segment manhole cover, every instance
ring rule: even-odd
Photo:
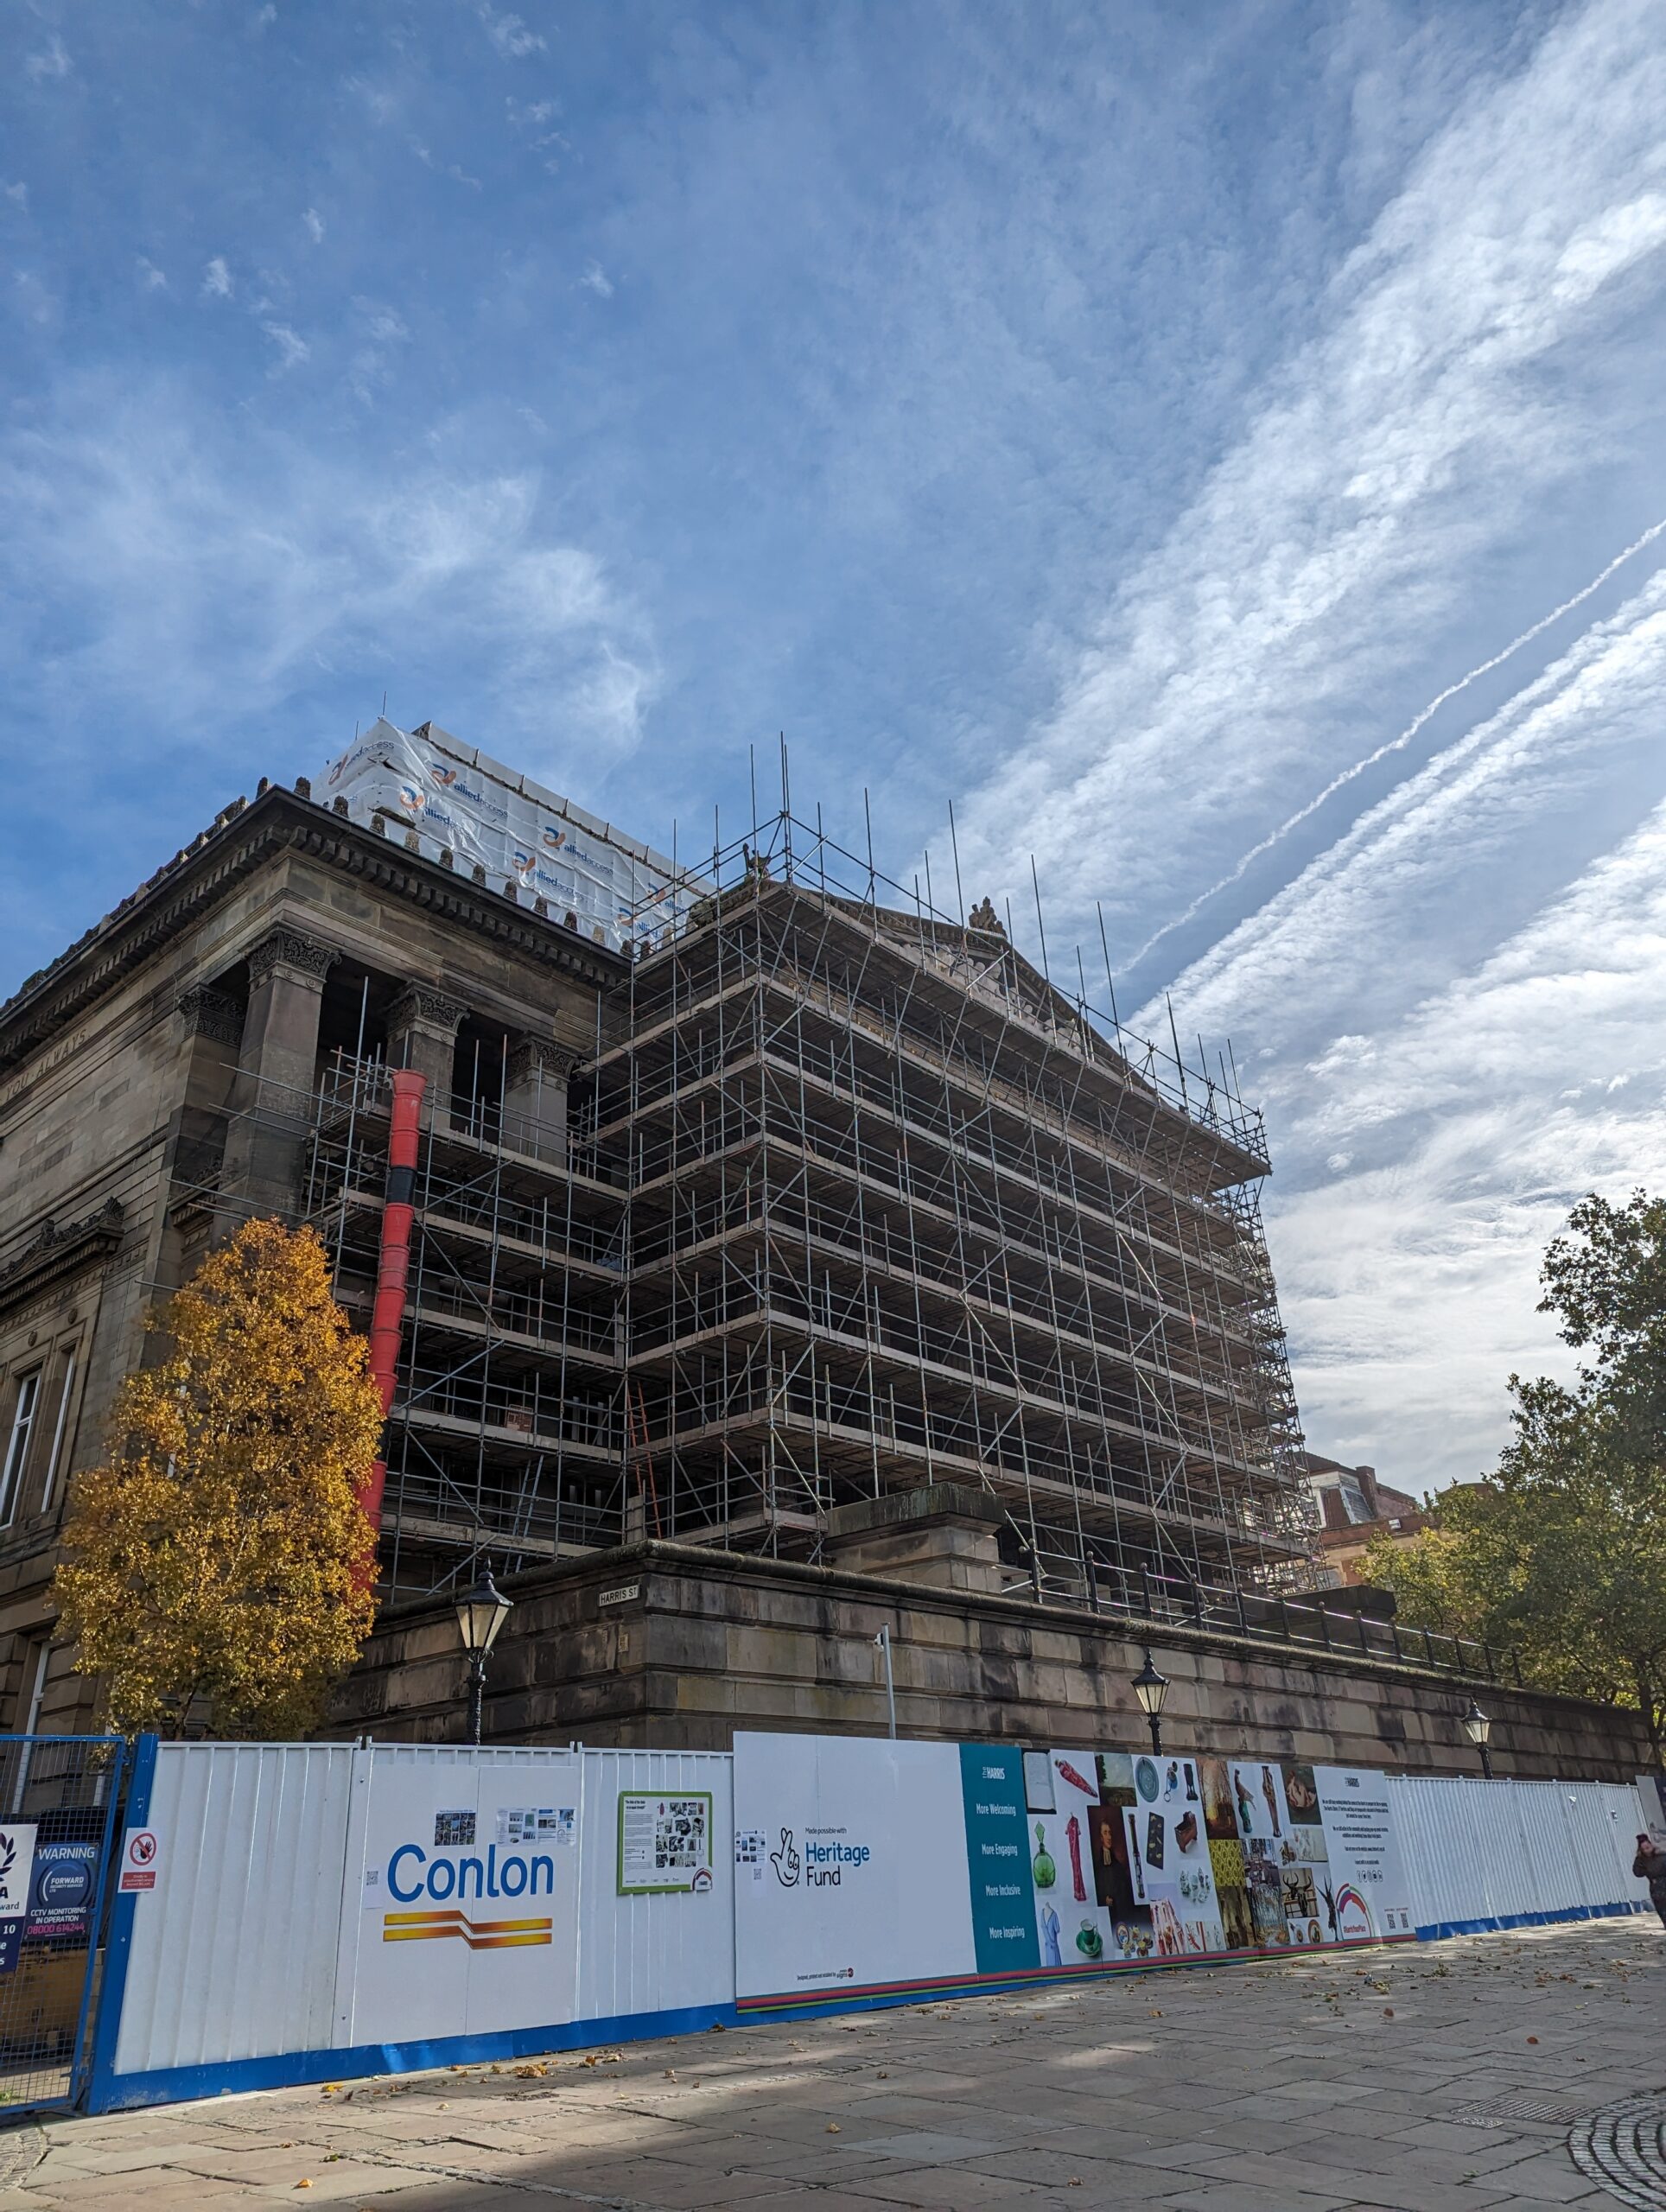
[[[1657,2092],[1618,2101],[1580,2118],[1569,2129],[1568,2151],[1579,2171],[1624,2204],[1656,2212],[1666,2206],[1666,2092]]]

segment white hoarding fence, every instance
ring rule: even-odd
[[[1002,1986],[1033,1975],[1192,1962],[1326,1943],[1410,1939],[1415,1927],[1385,1779],[1380,1773],[1225,1758],[1156,1755],[740,1734],[734,1745],[736,2006],[742,2015],[901,2000],[925,1993]]]
[[[585,2021],[667,2032],[730,2015],[734,1991],[731,1765],[728,1755],[367,1744],[364,1745],[158,1745],[148,1802],[124,1839],[152,1838],[146,1891],[134,1897],[107,2104],[182,2096],[586,2041]],[[640,1810],[646,1814],[652,1887],[623,1857],[620,1840]]]
[[[1409,1871],[1418,1933],[1429,1937],[1637,1910],[1647,1904],[1647,1886],[1630,1872],[1637,1823],[1636,1792],[1621,1785],[1398,1777],[1389,1779],[1389,1795]]]
[[[585,1753],[582,1843],[584,1908],[580,1929],[576,2019],[616,2022],[643,2014],[668,2018],[729,2007],[734,1989],[732,1762],[728,1753],[602,1751]]]
[[[124,1840],[123,1865],[149,1879],[136,1891],[126,1977],[114,2063],[118,2073],[169,2072],[314,2050],[331,2042],[335,1965],[341,1920],[343,1852],[355,1755],[350,1745],[168,1744],[159,1746],[147,1814]],[[125,1847],[145,1835],[155,1839],[149,1853]]]
[[[737,1735],[734,1747],[735,1892],[735,1989],[740,2000],[785,1998],[808,2002],[862,1991],[875,1996],[976,1974],[977,1964],[962,1792],[962,1751],[954,1745],[857,1738]]]
[[[583,1764],[576,1752],[532,1749],[480,1752],[444,1745],[372,1745],[356,1754],[331,2042],[342,2049],[566,2025],[574,2018],[579,1918],[578,1830]]]
[[[685,912],[700,887],[669,859],[573,803],[429,725],[408,734],[382,718],[328,769],[320,797],[346,799],[349,817],[368,826],[378,817],[402,832],[415,832],[422,850],[433,859],[445,851],[465,874],[479,865],[492,889],[514,885],[518,897],[543,899],[556,920],[570,917],[584,935],[616,949],[628,942],[655,943]]]
[[[1630,1786],[1421,1779],[1249,1758],[741,1733],[731,1754],[390,1745],[154,1745],[136,1761],[89,2100],[94,2110],[322,2078],[535,2052],[729,2022],[1018,1986],[1038,1977],[1167,1967],[1326,1944],[1392,1941],[1641,1908],[1647,1887],[1630,1873],[1640,1800]]]

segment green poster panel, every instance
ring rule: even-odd
[[[1021,1751],[1009,1747],[963,1745],[960,1749],[963,1808],[977,1972],[981,1974],[1040,1966],[1033,1887],[1026,1847],[1027,1834]]]

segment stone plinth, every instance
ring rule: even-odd
[[[837,1508],[829,1516],[823,1548],[829,1565],[855,1573],[884,1576],[930,1587],[997,1594],[1021,1576],[1002,1566],[996,1539],[1006,1516],[994,1497],[956,1485],[935,1484]]]
[[[1476,1771],[1461,1718],[1473,1695],[1492,1716],[1494,1766],[1502,1776],[1626,1780],[1650,1764],[1645,1735],[1637,1713],[1555,1695],[1245,1636],[1114,1618],[1033,1600],[649,1541],[512,1579],[503,1585],[515,1605],[492,1656],[486,1703],[487,1740],[725,1750],[737,1730],[883,1733],[886,1688],[873,1642],[882,1626],[891,1634],[900,1733],[917,1738],[1135,1749],[1148,1740],[1130,1685],[1148,1643],[1172,1685],[1163,1718],[1165,1749],[1279,1760],[1301,1759],[1433,1774]],[[337,1698],[328,1733],[413,1740],[459,1740],[466,1720],[466,1669],[448,1599],[391,1611]]]

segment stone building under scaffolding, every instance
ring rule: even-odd
[[[114,1385],[139,1355],[143,1313],[251,1213],[315,1223],[335,1255],[339,1295],[367,1324],[388,1155],[390,1068],[426,1075],[411,1264],[381,1540],[385,1628],[341,1707],[343,1726],[443,1704],[445,1594],[486,1560],[524,1592],[636,1556],[676,1557],[719,1606],[754,1571],[904,1578],[975,1604],[1024,1604],[1214,1636],[1266,1636],[1272,1607],[1312,1582],[1313,1510],[1256,1192],[1269,1167],[1262,1128],[1224,1077],[1179,1067],[1046,981],[981,909],[969,924],[928,911],[785,813],[704,864],[680,915],[614,943],[383,816],[359,821],[299,785],[239,802],[0,1010],[0,1686],[12,1726],[84,1724],[92,1694],[50,1641],[49,1583],[69,1475],[96,1459]],[[563,1670],[618,1672],[618,1638],[563,1649]],[[437,731],[416,736],[492,772]],[[529,1706],[506,1732],[555,1725]]]

